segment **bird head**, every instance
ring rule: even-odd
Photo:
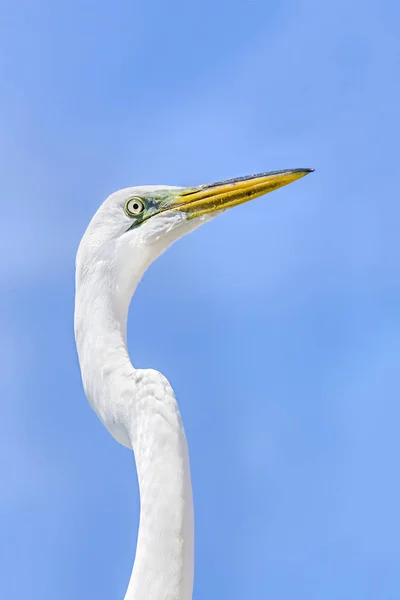
[[[78,262],[92,265],[100,263],[109,269],[113,267],[118,276],[117,284],[128,289],[135,285],[151,262],[155,259],[176,240],[227,209],[271,192],[304,176],[313,170],[304,168],[270,172],[192,187],[158,186],[131,187],[120,190],[109,196],[100,207],[90,223],[82,240],[78,255]]]

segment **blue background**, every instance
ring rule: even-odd
[[[89,407],[82,390],[73,337],[74,257],[82,233],[100,202],[115,189],[136,184],[190,185],[277,168],[312,166],[317,172],[294,184],[229,212],[177,243],[151,267],[140,286],[130,311],[129,344],[136,366],[158,368],[170,379],[180,402],[190,446],[196,514],[196,563],[195,600],[270,598],[277,600],[391,600],[400,598],[399,367],[400,356],[399,263],[400,8],[396,1],[279,1],[93,1],[5,0],[0,4],[0,170],[1,194],[0,247],[2,397],[0,427],[0,598],[122,600],[132,568],[138,518],[138,495],[132,454],[111,439]]]

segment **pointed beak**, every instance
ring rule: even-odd
[[[314,169],[302,168],[279,171],[275,171],[227,180],[191,188],[185,188],[175,195],[173,204],[168,208],[177,209],[187,213],[188,219],[229,208],[251,200],[291,183],[314,171]]]

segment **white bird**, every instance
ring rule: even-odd
[[[194,523],[188,447],[178,406],[172,387],[164,376],[155,370],[134,368],[129,357],[126,341],[127,314],[131,299],[139,281],[150,264],[176,240],[227,209],[267,193],[304,176],[313,169],[292,169],[233,179],[196,187],[147,186],[122,189],[109,196],[94,215],[82,239],[77,254],[76,263],[75,336],[84,389],[89,402],[106,428],[116,440],[134,451],[140,494],[140,517],[135,561],[124,600],[188,600],[192,598],[194,568]]]

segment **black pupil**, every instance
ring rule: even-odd
[[[139,205],[138,203],[134,203],[133,206],[134,210],[138,210],[139,209]]]

